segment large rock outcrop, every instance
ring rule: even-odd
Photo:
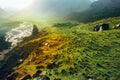
[[[10,31],[6,33],[5,37],[5,41],[10,42],[11,42],[11,48],[16,47],[19,42],[22,42],[25,37],[28,37],[32,35],[33,33],[34,27],[36,28],[36,32],[37,30],[38,32],[37,27],[35,27],[36,26],[32,24],[27,22],[25,22],[21,24],[16,28],[14,28]],[[35,32],[34,33],[35,35]]]

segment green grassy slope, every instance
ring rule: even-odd
[[[94,22],[92,23],[84,24],[80,23],[75,25],[75,23],[71,23],[61,24],[63,25],[58,24],[51,27],[47,27],[41,30],[39,34],[29,37],[29,39],[26,38],[21,44],[8,54],[8,60],[4,61],[6,62],[0,70],[1,71],[0,76],[1,79],[4,76],[6,79],[6,75],[13,69],[13,70],[9,76],[8,80],[11,78],[12,79],[19,80],[24,77],[28,75],[31,76],[31,80],[42,76],[46,76],[50,78],[50,80],[60,79],[63,80],[88,80],[89,75],[92,78],[99,80],[119,80],[120,78],[120,57],[120,35],[120,31],[112,29],[113,26],[119,23],[120,17],[115,17],[117,18],[102,19],[104,20]],[[99,32],[93,32],[92,29],[95,24],[100,24],[103,23],[109,23],[110,25],[110,30]],[[18,62],[20,58],[21,59],[25,60],[22,62]],[[37,71],[41,72],[37,75],[35,75],[35,74]],[[18,74],[15,76],[13,75]],[[7,74],[2,74],[5,73]]]

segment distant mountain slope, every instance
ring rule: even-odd
[[[66,23],[66,26],[64,22],[64,27],[60,26],[47,27],[43,29],[37,34],[33,36],[27,38],[13,50],[7,54],[4,64],[0,65],[0,78],[3,80],[5,79],[3,78],[7,78],[7,80],[25,80],[29,79],[31,80],[35,79],[35,80],[39,79],[44,80],[84,80],[92,79],[99,80],[119,80],[120,71],[120,60],[119,55],[120,57],[120,51],[119,47],[120,43],[120,31],[118,30],[113,30],[112,27],[120,22],[120,17],[116,17],[118,18],[113,18],[105,19],[91,23],[87,24],[83,24],[81,23],[77,25],[73,25],[71,28],[72,22],[70,25]],[[109,23],[110,25],[110,30],[101,32],[93,32],[92,30],[93,26],[101,23]]]
[[[11,15],[7,13],[5,10],[2,9],[2,8],[0,8],[0,28],[1,28],[1,25],[9,21],[9,16]],[[1,30],[1,29],[0,29]],[[0,33],[1,33],[1,32]],[[1,34],[0,34],[1,35]]]
[[[6,32],[7,32],[13,28],[14,28],[18,27],[20,23],[21,23],[23,22],[13,21],[9,21],[8,19],[8,22],[5,18],[4,22],[0,23],[0,36],[5,36]],[[3,22],[3,19],[2,20]]]
[[[113,17],[120,16],[120,7],[119,3],[120,5],[120,0],[99,0],[97,1],[92,3],[90,7],[90,8],[85,11],[80,13],[76,12],[71,14],[69,17],[72,21],[72,19],[75,20],[83,22],[88,22],[95,21],[101,19],[108,18],[109,17]]]

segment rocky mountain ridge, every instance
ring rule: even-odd
[[[19,42],[23,42],[21,41],[26,37],[28,37],[32,35],[34,26],[32,23],[25,22],[21,23],[17,28],[14,28],[10,31],[6,33],[5,37],[5,41],[10,42],[11,42],[11,48],[12,48],[16,47]]]

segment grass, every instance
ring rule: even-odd
[[[120,78],[120,67],[119,69],[120,60],[119,55],[120,57],[120,31],[112,29],[113,25],[115,25],[119,23],[120,16],[115,18],[113,18],[105,19],[91,23],[86,24],[80,23],[76,25],[74,22],[72,27],[68,25],[72,25],[72,21],[70,24],[66,23],[60,23],[60,26],[58,27],[59,24],[55,25],[51,27],[47,27],[42,29],[39,34],[29,37],[29,39],[25,39],[21,44],[7,55],[11,55],[6,62],[5,68],[2,69],[4,70],[7,68],[8,71],[12,69],[14,70],[10,76],[15,73],[18,73],[17,77],[16,75],[16,80],[19,80],[27,75],[29,75],[34,79],[41,76],[44,72],[47,72],[43,75],[49,76],[50,80],[58,79],[59,78],[63,80],[87,80],[90,75],[92,79],[101,80],[119,80]],[[96,32],[92,31],[93,26],[96,24],[100,24],[102,23],[109,23],[110,25],[110,30],[100,32]],[[35,77],[32,76],[38,71],[42,72],[39,76]],[[24,61],[18,65],[16,62],[22,58]],[[24,73],[24,70],[27,70],[27,74]],[[13,61],[11,66],[11,61]]]

